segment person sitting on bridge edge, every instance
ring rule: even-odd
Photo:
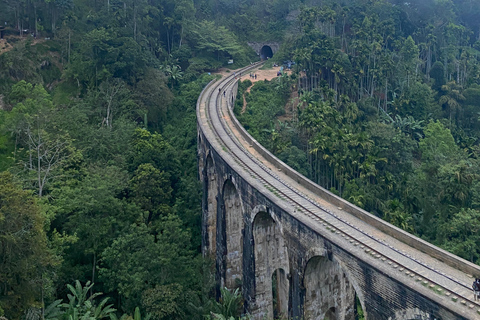
[[[480,298],[480,279],[476,278],[474,282],[473,283],[472,288],[474,292],[474,300],[477,300],[477,298]]]

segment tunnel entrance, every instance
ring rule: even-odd
[[[273,52],[271,47],[266,45],[264,46],[263,46],[260,52],[261,61],[262,60],[266,60],[272,57],[273,57]]]

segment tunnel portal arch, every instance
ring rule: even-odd
[[[247,43],[255,52],[262,60],[264,60],[268,57],[271,58],[275,53],[279,51],[280,46],[279,42],[272,41],[268,41],[266,42],[249,42]]]
[[[260,53],[261,60],[266,60],[273,57],[273,51],[271,47],[267,45],[264,45],[261,50]]]

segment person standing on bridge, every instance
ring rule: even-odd
[[[473,283],[472,288],[474,292],[474,299],[475,301],[480,298],[480,279],[476,278],[474,282]]]

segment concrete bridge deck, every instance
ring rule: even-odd
[[[480,303],[474,300],[471,289],[472,275],[480,275],[479,267],[418,239],[354,206],[309,181],[275,158],[246,133],[235,118],[231,109],[236,93],[236,80],[231,76],[212,83],[202,92],[197,107],[200,152],[206,157],[209,153],[216,153],[234,173],[240,177],[235,180],[246,181],[251,188],[257,191],[277,207],[306,228],[321,236],[325,241],[344,252],[348,257],[378,274],[376,283],[363,284],[362,275],[355,275],[356,269],[342,264],[346,262],[338,255],[339,264],[349,278],[366,314],[366,319],[480,319]],[[255,280],[252,288],[244,288],[244,295],[253,300],[248,310],[258,315],[264,315],[259,309],[261,304],[254,291],[259,287],[260,278],[253,269]],[[388,315],[373,301],[368,285],[377,290],[378,299],[393,310]],[[299,301],[301,311],[288,310],[288,316],[305,316],[308,306],[306,293],[303,301]],[[290,290],[289,309],[298,300]],[[402,294],[407,295],[411,301],[396,303],[395,299],[402,300]],[[347,319],[346,312],[337,312],[336,319]],[[217,260],[222,259],[223,252],[214,252]],[[244,269],[238,277],[249,277]],[[204,173],[206,165],[200,163],[200,171]],[[382,279],[393,281],[395,288]],[[210,242],[218,240],[220,236],[213,236]],[[248,263],[240,262],[246,270]],[[291,270],[295,267],[293,262],[289,262]],[[302,238],[303,234],[297,233],[297,237]],[[220,219],[221,210],[217,208]],[[286,251],[293,251],[288,246]]]

